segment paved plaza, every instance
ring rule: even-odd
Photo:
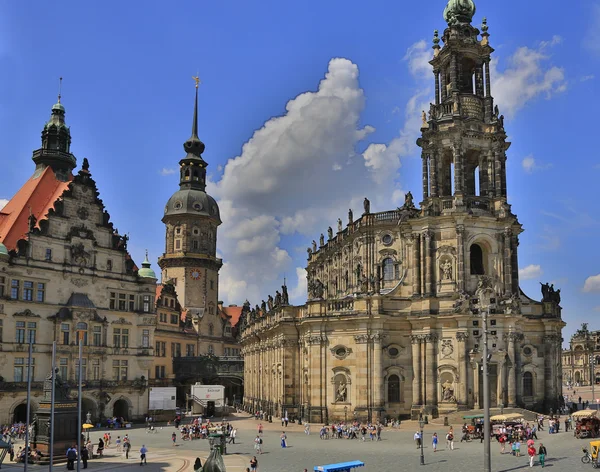
[[[381,442],[339,439],[319,440],[318,425],[311,426],[311,436],[305,436],[302,426],[292,424],[285,430],[290,448],[281,449],[279,439],[282,429],[279,423],[264,423],[263,446],[264,453],[258,456],[260,472],[302,472],[306,467],[310,472],[317,465],[350,460],[360,460],[365,462],[364,472],[439,470],[450,472],[467,471],[480,471],[483,467],[483,445],[478,441],[466,443],[455,442],[455,449],[451,451],[446,449],[444,438],[447,428],[436,425],[427,425],[425,432],[425,466],[419,465],[419,453],[412,439],[417,427],[414,422],[404,422],[399,429],[384,429]],[[113,442],[117,435],[128,433],[132,441],[132,452],[128,461],[115,451],[114,445],[107,449],[105,459],[90,461],[88,470],[93,471],[139,468],[139,449],[143,443],[149,448],[147,472],[161,471],[172,472],[192,471],[194,459],[198,456],[204,461],[209,452],[209,445],[207,440],[182,441],[178,438],[176,447],[171,445],[171,437],[174,427],[164,426],[154,434],[148,434],[143,427],[112,432]],[[591,469],[591,465],[581,464],[581,448],[589,442],[573,438],[572,432],[550,435],[544,431],[538,434],[539,440],[535,443],[543,442],[548,450],[547,466],[552,470],[573,472]],[[225,461],[228,472],[244,472],[254,454],[253,443],[259,422],[242,415],[230,418],[238,430],[238,438],[235,445],[229,445]],[[524,456],[517,458],[509,454],[501,455],[499,444],[492,442],[492,470],[506,472],[528,468],[528,458]],[[434,453],[431,447],[431,436],[434,431],[441,437],[438,452]],[[23,464],[4,464],[3,470],[23,470]],[[91,432],[91,439],[96,443],[99,435]],[[55,466],[55,470],[65,470],[65,465]],[[30,466],[31,470],[41,470],[40,466]],[[455,430],[461,429],[457,423]]]

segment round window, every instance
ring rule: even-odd
[[[342,357],[346,356],[347,352],[347,351],[345,347],[341,347],[337,349],[336,349],[335,353],[337,357]]]
[[[196,202],[193,204],[193,208],[197,211],[201,211],[203,207],[201,203],[200,202]]]
[[[395,347],[392,347],[388,349],[388,353],[390,357],[395,357],[399,355],[399,349]]]
[[[393,239],[391,235],[389,234],[385,234],[382,238],[382,240],[383,244],[387,245],[391,245],[393,241]]]
[[[193,234],[197,236],[200,233],[198,228],[194,228],[193,230]]]
[[[174,209],[176,210],[180,210],[182,207],[182,202],[180,201],[176,201],[173,206]]]
[[[532,353],[532,349],[530,347],[526,347],[523,349],[523,353],[526,355],[531,355]]]

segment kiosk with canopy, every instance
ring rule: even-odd
[[[351,461],[349,462],[345,462],[314,467],[314,472],[348,472],[352,469],[365,466],[364,462],[358,461]]]

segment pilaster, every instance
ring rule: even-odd
[[[436,352],[435,348],[437,343],[437,334],[429,334],[425,336],[426,350],[425,363],[426,361],[426,405],[431,406],[437,405],[437,365]]]
[[[411,335],[412,351],[412,359],[413,381],[412,385],[413,397],[413,401],[412,399],[413,406],[418,405],[422,405],[422,394],[421,383],[422,379],[421,358],[421,337],[417,335]]]
[[[421,272],[420,267],[421,263],[420,258],[420,236],[418,233],[414,233],[411,235],[412,247],[412,260],[413,258],[412,267],[413,297],[419,297],[421,294]]]
[[[468,382],[467,373],[469,364],[466,349],[466,342],[468,338],[468,332],[457,332],[456,334],[458,355],[459,384],[458,401],[458,405],[467,407],[468,403]]]

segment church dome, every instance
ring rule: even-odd
[[[148,259],[148,254],[146,250],[146,257],[144,261],[142,263],[142,268],[138,270],[138,276],[145,278],[152,278],[156,279],[157,278],[155,272],[151,269],[151,265]]]
[[[168,201],[165,207],[165,211],[164,216],[183,215],[187,215],[202,216],[211,218],[217,222],[217,224],[221,224],[219,208],[214,198],[209,195],[203,190],[192,188],[184,188],[174,193]]]
[[[3,243],[0,242],[0,256],[9,256],[8,251],[6,247]]]
[[[473,17],[476,11],[476,7],[473,0],[449,0],[447,5],[444,10],[443,15],[445,20],[450,26],[459,23],[465,23],[470,24]]]

